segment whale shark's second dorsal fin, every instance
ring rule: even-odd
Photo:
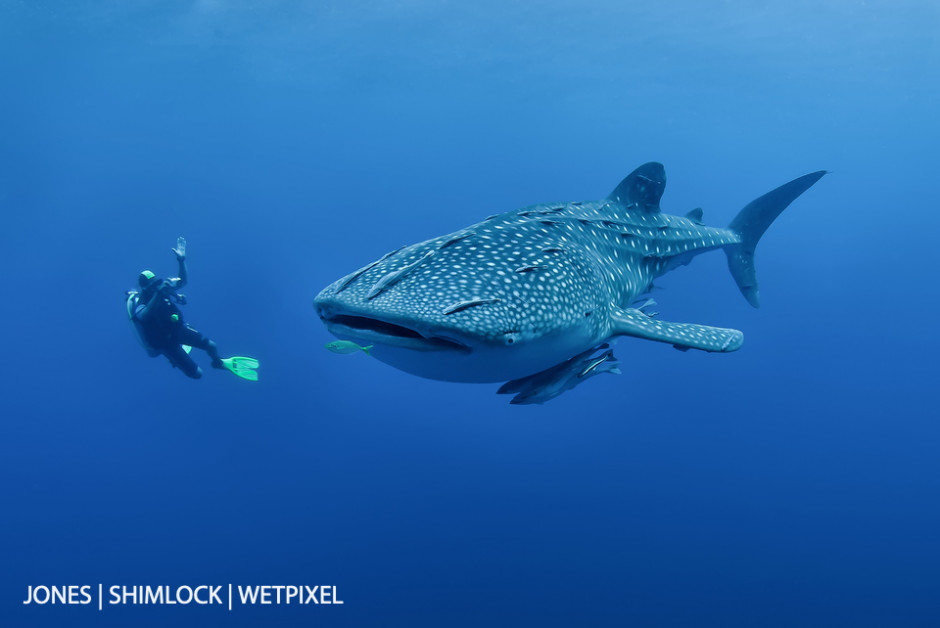
[[[634,207],[650,213],[660,213],[659,203],[665,188],[666,180],[665,171],[663,165],[657,162],[649,162],[639,167],[625,178],[621,182],[609,196],[609,200],[632,209]]]

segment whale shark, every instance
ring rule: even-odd
[[[681,216],[663,213],[659,205],[667,181],[662,163],[650,162],[632,171],[606,198],[590,201],[537,204],[493,216],[455,232],[395,250],[328,285],[316,298],[313,306],[329,332],[341,339],[372,345],[371,355],[384,363],[420,377],[455,382],[505,382],[498,392],[514,395],[511,404],[544,403],[600,373],[620,373],[609,344],[624,336],[667,343],[678,349],[723,353],[739,350],[744,340],[742,331],[693,323],[662,321],[652,309],[652,299],[638,306],[657,277],[688,263],[701,252],[723,249],[733,278],[749,305],[760,306],[754,259],[757,242],[780,213],[827,172],[808,173],[748,203],[725,228],[705,226],[699,207]]]

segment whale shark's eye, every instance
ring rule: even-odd
[[[503,338],[504,342],[507,346],[515,344],[519,339],[519,332],[515,330],[512,330],[504,333]]]

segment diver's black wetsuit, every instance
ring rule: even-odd
[[[178,368],[191,378],[201,378],[201,371],[193,360],[182,348],[183,344],[204,350],[215,360],[219,360],[215,345],[205,336],[185,323],[181,311],[172,300],[173,293],[163,290],[146,317],[142,319],[139,315],[154,294],[148,290],[140,295],[139,303],[135,311],[135,317],[140,323],[145,341],[154,349],[166,356],[172,365]]]

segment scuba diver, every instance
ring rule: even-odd
[[[196,379],[202,377],[202,371],[189,354],[192,346],[203,350],[211,357],[213,368],[229,370],[240,377],[253,381],[258,380],[258,360],[240,355],[222,359],[214,342],[184,322],[181,311],[178,306],[186,303],[185,296],[176,292],[187,283],[186,250],[185,238],[179,237],[173,250],[179,265],[178,278],[162,279],[149,270],[142,271],[138,278],[139,290],[127,291],[127,312],[141,343],[150,356],[164,355],[174,367],[178,368],[189,377]]]

